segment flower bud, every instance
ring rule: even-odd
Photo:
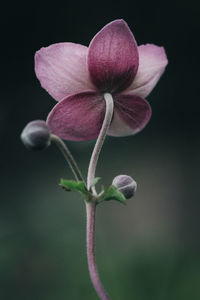
[[[113,185],[124,195],[126,199],[128,199],[134,196],[136,191],[137,185],[137,184],[133,178],[127,175],[117,175],[113,180],[112,185]]]
[[[21,139],[23,143],[28,149],[35,150],[42,150],[46,148],[50,145],[50,131],[48,127],[45,122],[46,121],[41,120],[38,120],[28,123],[24,129],[21,134]]]

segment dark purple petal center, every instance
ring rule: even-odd
[[[137,45],[133,35],[128,26],[123,20],[117,20],[110,23],[103,28],[93,39],[89,47],[88,56],[88,66],[91,80],[94,85],[102,92],[120,92],[129,86],[130,86],[137,72],[139,58],[138,54]]]

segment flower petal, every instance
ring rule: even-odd
[[[138,71],[132,84],[124,93],[126,93],[136,95],[143,97],[144,97],[148,96],[154,87],[157,83],[163,73],[168,62],[164,48],[152,44],[148,44],[146,45],[142,45],[138,47],[139,55],[139,64]]]
[[[113,119],[109,130],[107,134],[114,136],[125,136],[135,134],[143,129],[149,121],[151,116],[151,107],[147,101],[138,96],[128,95],[122,94],[118,94],[114,96],[115,103],[115,107]]]
[[[37,77],[40,81],[42,87],[46,89],[51,96],[55,99],[59,101],[69,96],[69,95],[85,91],[86,90],[95,90],[95,89],[90,80],[89,75],[87,64],[87,58],[88,48],[84,46],[78,44],[70,43],[58,43],[52,45],[48,47],[42,48],[36,52],[35,57],[35,72]]]
[[[133,35],[128,26],[126,22],[122,20],[116,20],[106,25],[91,41],[89,48],[88,57],[88,66],[92,82],[100,91],[105,92],[117,92],[121,91],[129,86],[132,82],[136,74],[138,67],[138,54],[137,45]]]
[[[80,141],[84,141],[93,139],[97,138],[101,128],[104,119],[105,111],[105,102],[102,96],[94,92],[89,91],[77,94],[70,96],[62,101],[55,105],[53,109],[48,116],[47,123],[52,133],[56,134],[61,138],[67,140]]]

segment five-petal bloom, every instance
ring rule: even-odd
[[[35,72],[42,85],[55,100],[59,101],[54,107],[47,118],[47,122],[52,132],[62,138],[68,140],[81,141],[95,139],[99,134],[103,121],[105,113],[105,102],[103,97],[104,93],[108,93],[112,94],[114,101],[114,109],[113,118],[109,129],[108,134],[114,136],[124,136],[134,134],[142,130],[149,120],[151,116],[151,109],[149,104],[144,98],[151,92],[161,76],[168,62],[165,53],[164,48],[152,44],[142,45],[138,47],[133,35],[125,21],[121,20],[115,20],[104,27],[92,40],[89,47],[72,43],[58,43],[42,49],[36,52],[35,59]]]

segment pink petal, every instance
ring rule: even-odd
[[[138,54],[137,45],[133,35],[128,26],[126,22],[122,20],[116,20],[106,25],[100,32],[99,31],[90,43],[88,55],[88,66],[91,77],[91,79],[95,86],[103,92],[118,92],[128,87],[132,82],[134,78],[138,68]]]
[[[95,90],[89,78],[89,74],[87,64],[86,62],[87,58],[88,48],[84,46],[78,44],[70,43],[57,43],[45,48],[41,48],[35,55],[35,70],[37,78],[40,80],[42,87],[46,89],[51,96],[55,99],[59,101],[69,96],[69,95],[85,91],[86,90]]]
[[[125,136],[135,134],[143,129],[149,121],[151,116],[151,107],[147,101],[138,96],[128,95],[122,94],[118,94],[114,96],[115,103],[115,107],[113,119],[109,130],[108,134],[114,136]]]
[[[52,133],[56,134],[61,138],[67,140],[80,141],[84,141],[93,139],[97,138],[101,128],[104,119],[105,111],[105,102],[102,96],[90,91],[88,91],[83,93],[72,95],[55,105],[53,109],[48,116],[47,123]]]
[[[163,47],[159,47],[155,45],[151,44],[146,44],[148,45],[142,45],[138,47],[139,55],[139,66],[138,71],[133,82],[124,93],[126,93],[136,95],[143,97],[144,97],[148,96],[154,87],[157,83],[163,73],[168,62],[165,51]]]

